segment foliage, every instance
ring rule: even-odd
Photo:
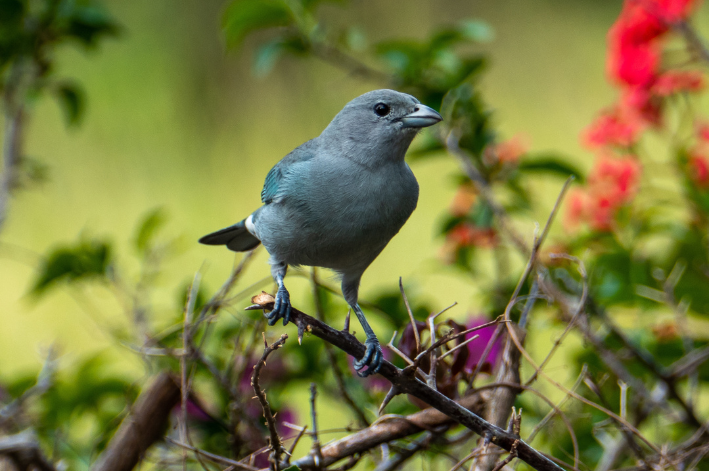
[[[397,333],[391,344],[408,359],[389,354],[389,361],[403,369],[435,338],[470,330],[435,350],[437,370],[431,370],[432,355],[419,360],[422,378],[436,383],[439,391],[454,400],[498,382],[520,381],[526,388],[516,389],[507,405],[496,410],[490,405],[485,418],[506,426],[511,405],[524,408],[522,438],[569,467],[580,469],[707,469],[705,412],[695,398],[706,399],[708,337],[691,326],[706,324],[709,301],[709,122],[697,116],[692,104],[705,89],[704,71],[709,55],[689,23],[696,5],[690,0],[627,0],[609,35],[608,74],[619,94],[618,102],[601,111],[582,136],[582,142],[596,157],[587,176],[559,152],[533,152],[523,138],[502,139],[479,86],[488,60],[478,46],[494,37],[490,28],[479,20],[467,19],[438,27],[425,39],[392,38],[370,45],[360,24],[337,29],[320,20],[320,8],[327,2],[314,0],[233,0],[223,13],[224,34],[231,49],[254,48],[254,70],[258,76],[276,71],[280,57],[314,58],[381,85],[409,92],[442,113],[445,127],[422,136],[411,160],[452,156],[462,165],[454,177],[458,190],[440,222],[441,266],[484,290],[487,311],[470,315],[464,324],[427,316],[436,311],[407,288],[408,306],[399,289],[385,290],[366,307]],[[269,466],[262,409],[252,398],[251,374],[263,348],[264,319],[259,313],[230,309],[257,290],[248,282],[241,286],[250,255],[245,257],[225,286],[210,296],[198,277],[173,292],[178,302],[166,321],[158,317],[150,295],[160,289],[155,281],[164,260],[173,254],[174,241],[164,241],[165,212],[156,209],[139,222],[133,242],[141,273],[128,277],[127,265],[106,242],[86,240],[58,247],[47,255],[31,291],[38,297],[57,286],[96,282],[121,297],[133,331],[112,333],[136,352],[147,371],[172,371],[190,390],[172,414],[168,437],[184,439],[174,428],[179,424],[196,447],[262,467]],[[9,405],[35,401],[34,407],[5,419],[0,408],[0,431],[11,433],[32,426],[41,432],[42,444],[72,463],[85,462],[103,448],[139,388],[101,370],[109,360],[98,357],[56,381],[21,379],[3,386],[0,401]],[[378,376],[361,381],[352,375],[351,359],[306,335],[303,344],[286,357],[274,352],[261,378],[282,436],[294,435],[286,423],[307,424],[307,412],[291,402],[292,390],[313,381],[325,395],[336,399],[363,428],[372,422],[388,387]],[[116,26],[84,3],[47,2],[36,12],[26,2],[0,2],[3,31],[0,59],[11,65],[22,54],[44,58],[46,49],[71,38],[89,47]],[[423,455],[433,468],[449,469],[448,455],[458,460],[483,447],[473,435],[453,427],[423,432],[409,451]],[[558,187],[571,175],[577,181],[563,202],[561,230],[527,241],[518,228],[550,210],[534,191]],[[314,310],[327,322],[330,313],[347,309],[343,299],[312,271]],[[149,455],[159,469],[182,466],[182,450],[165,444]],[[24,29],[30,18],[51,18],[43,23],[56,38],[39,48]],[[71,116],[81,115],[81,93],[63,84],[56,89]],[[386,406],[386,413],[403,416],[425,407],[424,403],[399,398]],[[572,387],[546,364],[562,348],[569,374],[578,376]],[[65,432],[85,420],[98,438],[83,441]],[[531,341],[543,344],[544,358],[518,349]],[[556,341],[537,340],[542,324],[560,333]],[[385,458],[372,454],[351,456],[371,468]],[[480,469],[494,470],[498,457],[476,457]],[[406,458],[408,443],[393,442],[388,450]],[[489,404],[496,404],[510,387],[497,387]],[[501,315],[506,323],[486,327],[472,331]],[[583,349],[569,345],[571,337],[584,342]],[[8,64],[1,77],[11,77]],[[190,454],[189,466],[199,466]]]

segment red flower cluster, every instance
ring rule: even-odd
[[[701,73],[693,71],[661,71],[661,55],[663,42],[674,23],[685,20],[696,2],[692,0],[626,0],[621,14],[610,30],[608,38],[609,46],[607,68],[610,79],[621,87],[621,98],[618,104],[604,111],[586,131],[585,142],[591,148],[607,146],[628,147],[636,142],[641,132],[647,127],[660,127],[663,98],[679,92],[697,92],[705,86]]]
[[[621,158],[605,157],[600,157],[589,178],[587,189],[575,189],[569,197],[566,223],[569,228],[574,228],[582,222],[587,222],[591,229],[598,231],[608,231],[613,229],[615,217],[619,209],[630,202],[636,194],[641,174],[641,166],[637,159],[630,157]]]
[[[570,195],[567,206],[567,226],[574,227],[585,221],[595,231],[608,231],[613,229],[618,210],[633,199],[637,191],[641,174],[641,167],[636,157],[627,155],[645,130],[663,126],[663,108],[667,97],[680,92],[697,92],[704,88],[705,82],[701,72],[680,70],[662,70],[663,46],[674,24],[686,20],[697,2],[693,0],[625,0],[622,11],[608,33],[608,48],[607,69],[611,81],[618,85],[621,95],[617,103],[602,112],[584,133],[583,140],[587,146],[601,151],[586,188],[577,190]],[[690,152],[689,169],[697,184],[709,186],[709,164],[704,152]],[[703,131],[709,138],[709,126]]]

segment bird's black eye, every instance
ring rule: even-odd
[[[390,112],[390,108],[387,104],[383,103],[379,102],[381,103],[377,103],[374,107],[374,111],[378,116],[382,117],[388,115]]]

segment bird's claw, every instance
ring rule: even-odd
[[[368,337],[365,342],[366,350],[364,356],[358,361],[354,362],[354,367],[359,377],[366,377],[379,372],[380,369],[383,363],[383,353],[378,340],[374,337]],[[369,366],[366,370],[362,370],[365,366]]]
[[[292,311],[289,294],[285,287],[281,286],[278,290],[275,298],[273,310],[266,315],[268,321],[268,325],[271,326],[275,325],[278,320],[282,318],[284,327],[289,321],[290,323],[291,309]]]

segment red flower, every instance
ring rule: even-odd
[[[625,90],[620,102],[620,107],[621,113],[628,122],[635,123],[636,128],[641,129],[648,125],[659,127],[662,123],[662,100],[658,97],[653,95],[649,89],[645,87],[632,87]]]
[[[634,158],[630,157],[621,159],[606,157],[600,157],[597,161],[596,166],[589,177],[589,187],[592,194],[603,195],[609,197],[613,201],[622,204],[629,202],[634,196],[637,190],[641,169],[640,163]]]
[[[607,65],[608,73],[612,79],[624,85],[637,86],[649,86],[654,80],[657,74],[660,56],[655,43],[649,43],[635,44],[629,43],[621,43],[617,44],[612,44],[609,52]]]
[[[692,9],[697,2],[693,0],[656,0],[661,17],[668,23],[675,23],[683,20],[687,18],[691,12]],[[652,4],[656,2],[648,2]]]
[[[701,121],[696,124],[696,137],[701,141],[705,143],[709,142],[709,123]]]
[[[615,107],[602,113],[586,130],[584,134],[584,141],[591,148],[610,145],[614,146],[627,147],[636,142],[638,135],[642,128],[641,123],[632,119],[628,119],[627,113],[623,113],[619,107]]]
[[[632,200],[637,192],[641,171],[640,163],[634,158],[630,157],[622,158],[600,157],[590,175],[588,181],[587,190],[577,190],[571,194],[567,208],[567,223],[571,229],[584,220],[594,231],[607,231],[612,230],[618,210]]]
[[[650,12],[645,6],[651,3],[656,3],[650,0],[646,2],[635,0],[630,0],[625,2],[623,9],[621,13],[609,32],[609,41],[613,44],[640,45],[645,44],[659,37],[668,31],[668,25],[660,18],[656,15]]]
[[[693,152],[689,159],[689,173],[691,178],[699,188],[704,189],[709,188],[709,162],[707,157],[697,152]]]
[[[567,200],[565,225],[568,230],[572,230],[578,227],[582,221],[587,218],[588,194],[582,188],[574,188],[570,193]]]
[[[702,90],[705,85],[704,78],[700,71],[668,71],[658,77],[652,89],[655,94],[661,96],[667,96],[675,93],[684,92],[697,92]]]

